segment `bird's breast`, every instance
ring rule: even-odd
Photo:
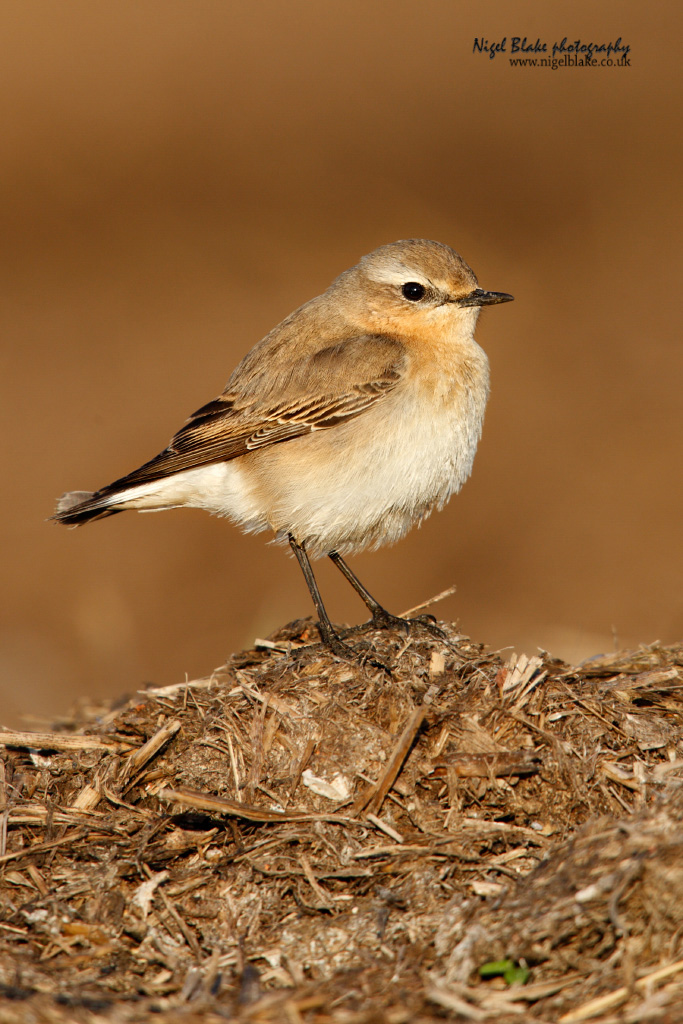
[[[407,530],[458,491],[469,475],[482,426],[488,379],[484,368],[471,367],[455,381],[446,374],[407,378],[389,395],[352,420],[249,456],[249,472],[255,474],[272,529],[283,534],[291,533],[315,555],[335,549],[345,553],[398,540]]]

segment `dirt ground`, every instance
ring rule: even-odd
[[[365,664],[345,663],[321,649],[311,620],[300,620],[236,656],[207,678],[141,692],[115,707],[82,707],[48,734],[0,732],[0,1022],[244,1021],[295,1024],[394,1024],[442,1021],[680,1021],[683,1017],[683,645],[653,645],[571,666],[545,655],[504,659],[443,623],[445,640],[416,625],[409,634],[360,630],[350,640],[368,654]]]

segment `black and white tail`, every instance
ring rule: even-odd
[[[111,507],[111,495],[106,496],[101,492],[74,491],[65,493],[58,500],[55,514],[51,518],[60,523],[74,526],[81,525],[89,521],[115,514],[123,509]]]

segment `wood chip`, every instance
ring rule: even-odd
[[[57,733],[2,730],[0,734],[0,747],[21,747],[41,751],[58,751],[73,752],[94,750],[123,752],[131,750],[133,744],[115,741],[109,741],[88,735],[76,735]]]
[[[427,710],[423,705],[413,711],[390,755],[384,769],[376,783],[370,785],[354,802],[351,811],[351,816],[355,817],[365,810],[371,813],[375,814],[379,811],[386,795],[393,785],[422,725],[426,718]]]
[[[129,755],[122,767],[119,777],[119,782],[124,785],[135,773],[140,771],[165,745],[169,740],[179,732],[182,723],[175,719],[164,724],[139,748]]]
[[[264,823],[285,822],[330,821],[347,822],[351,819],[334,814],[319,814],[302,811],[287,810],[281,813],[196,791],[163,789],[158,795],[162,799],[198,809],[241,818],[245,820]]]

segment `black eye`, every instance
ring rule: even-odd
[[[426,289],[422,284],[415,282],[407,282],[402,287],[402,294],[407,300],[416,302],[422,299],[426,293]]]

